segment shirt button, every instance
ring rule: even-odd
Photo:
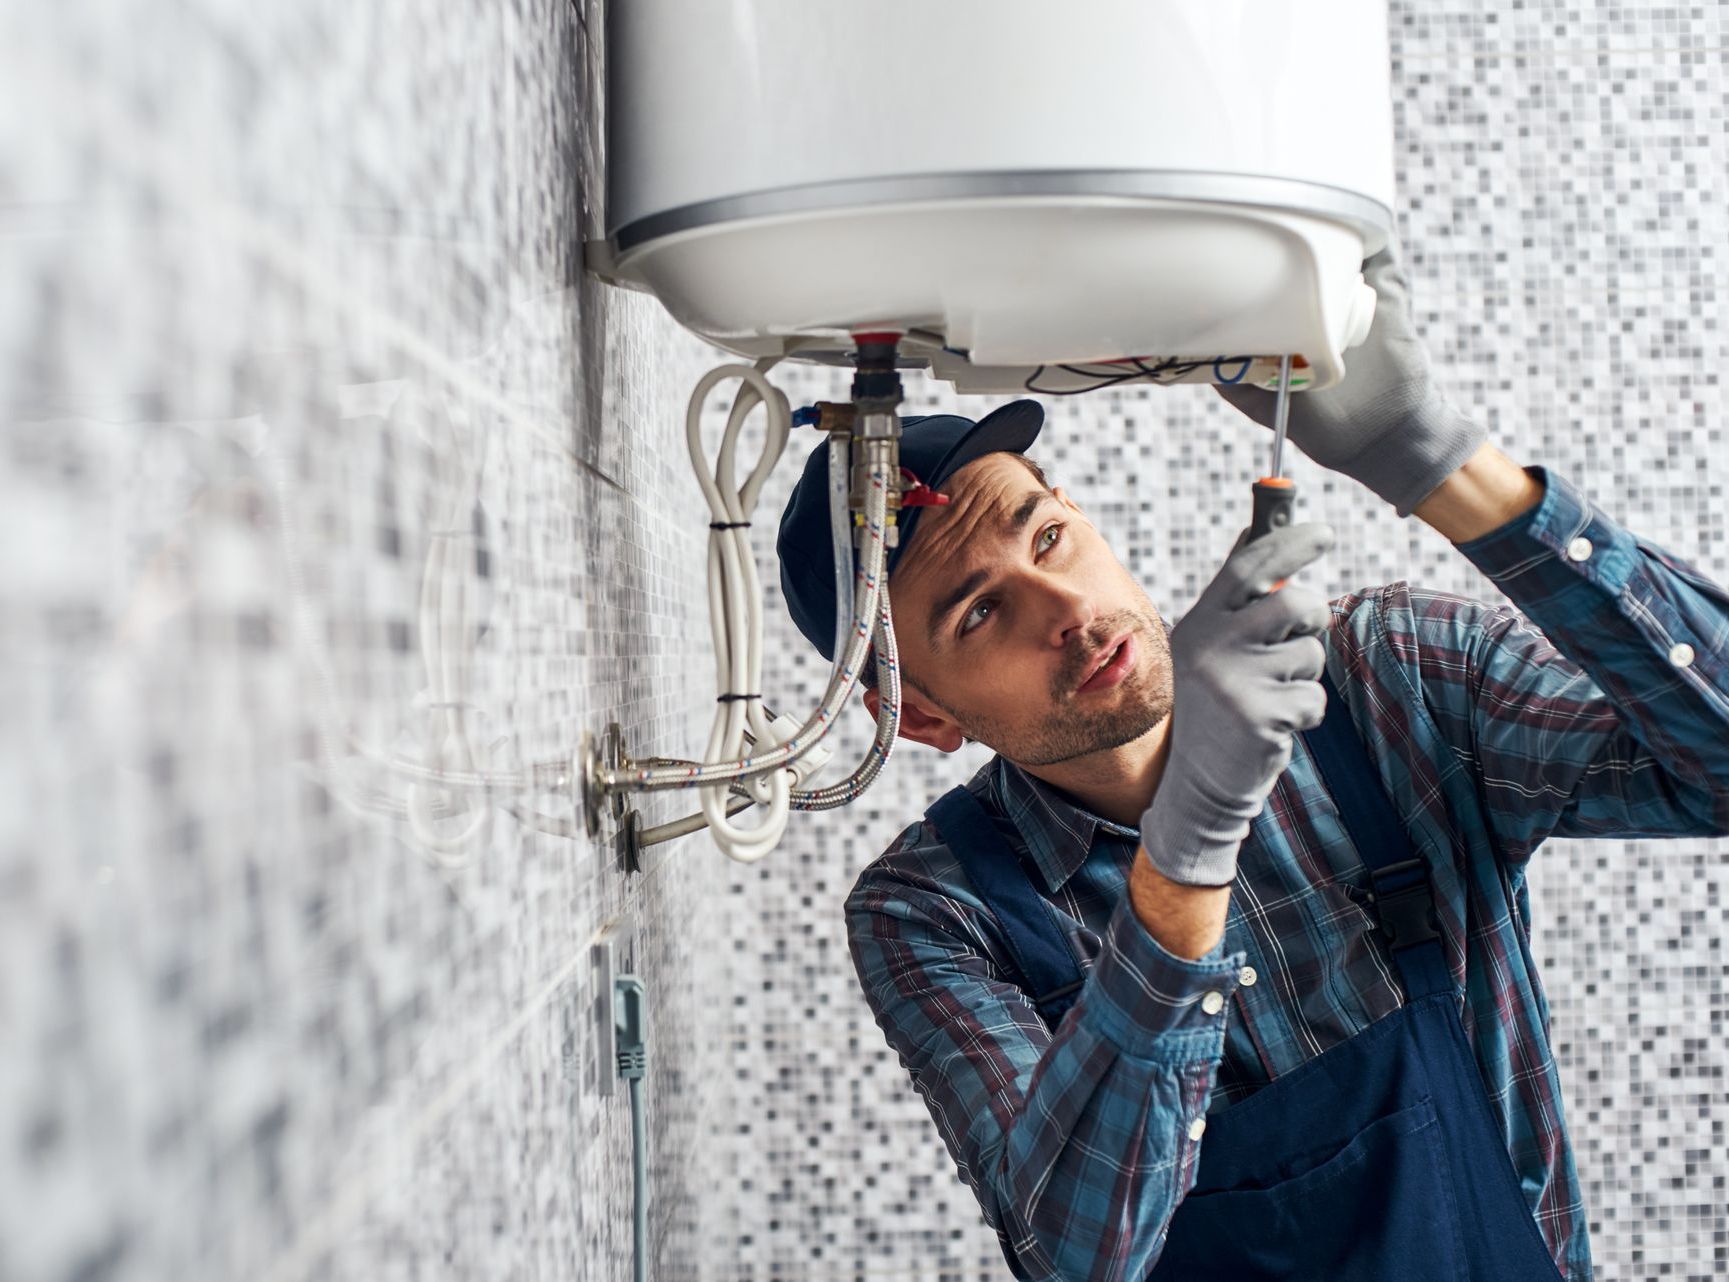
[[[1584,536],[1579,536],[1570,541],[1566,549],[1567,558],[1576,562],[1581,562],[1589,558],[1594,551],[1594,547],[1590,539]]]
[[[1677,667],[1687,667],[1692,663],[1695,657],[1695,650],[1690,644],[1683,642],[1674,645],[1667,654],[1671,664]]]
[[[1201,1008],[1208,1015],[1216,1015],[1222,1010],[1225,1004],[1225,998],[1221,993],[1215,990],[1209,990],[1201,999]]]
[[[1197,1116],[1190,1124],[1188,1128],[1188,1136],[1193,1141],[1200,1140],[1206,1128],[1206,1118]]]
[[[1243,966],[1239,973],[1239,981],[1245,987],[1254,985],[1258,979],[1258,975],[1255,969],[1251,966]]]

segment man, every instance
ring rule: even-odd
[[[1515,465],[1435,390],[1395,259],[1382,253],[1364,269],[1381,298],[1374,329],[1338,388],[1293,398],[1289,435],[1296,446],[1446,534],[1524,613],[1395,584],[1327,602],[1291,577],[1331,545],[1325,526],[1293,525],[1239,546],[1172,631],[1073,500],[1021,459],[1043,416],[1030,401],[1003,407],[976,424],[949,415],[908,421],[902,461],[952,504],[914,510],[890,569],[904,689],[902,736],[949,752],[971,737],[999,754],[861,872],[846,907],[851,948],[864,993],[1021,1279],[1589,1278],[1586,1224],[1529,936],[1526,862],[1545,837],[1729,834],[1729,597],[1695,571],[1618,526],[1558,475]],[[794,620],[825,655],[834,635],[824,451],[817,451],[781,522],[782,581]],[[1230,401],[1267,426],[1270,395],[1222,388]]]

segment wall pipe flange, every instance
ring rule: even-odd
[[[603,812],[609,811],[615,823],[624,816],[624,799],[621,793],[609,792],[604,783],[605,776],[622,768],[624,761],[622,730],[618,723],[610,723],[598,738],[588,731],[583,733],[576,758],[575,771],[587,833],[592,838],[600,835]]]
[[[573,765],[573,775],[576,785],[576,802],[582,811],[587,835],[591,838],[598,837],[600,826],[600,807],[605,797],[598,787],[598,750],[593,733],[583,731]]]
[[[629,764],[624,749],[622,728],[616,721],[607,725],[600,746],[601,765],[610,773],[623,770]],[[623,791],[610,791],[602,788],[603,797],[615,825],[622,821],[626,808],[626,800]]]

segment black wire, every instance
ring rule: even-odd
[[[1039,365],[1023,384],[1024,390],[1041,395],[1059,396],[1078,395],[1105,389],[1133,381],[1145,381],[1158,385],[1167,385],[1205,367],[1248,359],[1240,357],[1183,360],[1164,358],[1156,365],[1148,366],[1143,357],[1124,358],[1133,368],[1133,373],[1101,374],[1096,366],[1092,368],[1071,364]],[[1036,380],[1051,367],[1082,377],[1099,380],[1088,386],[1070,389],[1054,389],[1035,386]]]
[[[1024,390],[1040,395],[1059,396],[1080,395],[1116,386],[1122,383],[1142,379],[1144,375],[1138,371],[1104,377],[1090,386],[1072,389],[1052,389],[1033,386],[1036,381],[1050,366],[1041,363],[1025,381],[1023,385]],[[1083,377],[1100,377],[1095,371],[1069,365],[1060,364],[1055,367]]]
[[[1173,381],[1213,363],[1211,359],[1203,359],[1180,361],[1174,358],[1167,358],[1148,371],[1139,358],[1132,358],[1137,368],[1145,370],[1150,376],[1173,375]]]

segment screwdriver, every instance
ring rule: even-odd
[[[1282,475],[1282,457],[1288,422],[1292,357],[1288,354],[1281,358],[1279,381],[1276,396],[1273,451],[1270,472],[1253,483],[1253,512],[1248,541],[1262,537],[1276,528],[1290,524],[1293,518],[1295,494],[1294,482]],[[1273,584],[1273,591],[1283,586],[1284,581]]]
[[[1286,355],[1281,358],[1279,381],[1276,396],[1273,449],[1270,473],[1254,482],[1253,489],[1254,498],[1250,540],[1261,537],[1277,527],[1289,524],[1292,518],[1295,493],[1294,483],[1282,475],[1282,455],[1287,432],[1292,356]]]

